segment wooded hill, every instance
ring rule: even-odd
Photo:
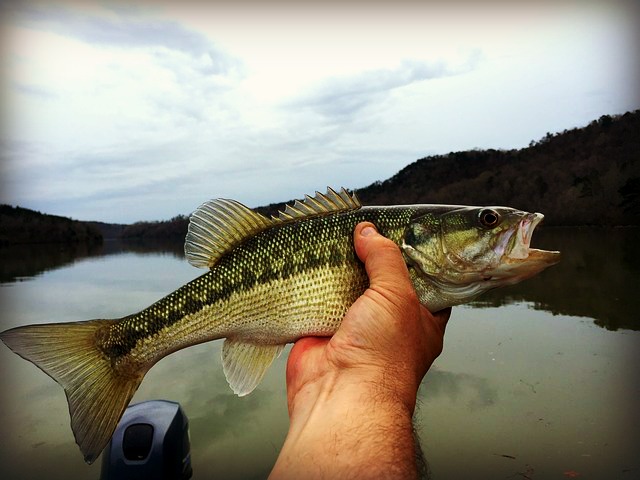
[[[524,149],[505,151],[496,150],[457,152],[442,156],[424,158],[411,164],[386,181],[374,184],[357,192],[364,204],[440,203],[478,205],[505,205],[528,211],[537,211],[546,214],[545,223],[549,225],[640,225],[640,110],[617,117],[604,116],[585,127],[548,135]]]
[[[604,116],[585,127],[548,135],[520,150],[475,150],[428,157],[415,161],[390,178],[355,191],[364,205],[421,204],[502,205],[545,214],[545,225],[640,225],[640,109],[620,116]],[[257,209],[266,214],[273,214],[284,207],[284,202]]]
[[[527,148],[516,150],[474,150],[427,157],[413,162],[389,179],[355,190],[364,205],[382,205],[419,203],[477,205],[503,205],[545,214],[545,225],[581,225],[609,226],[620,225],[640,225],[640,109],[620,116],[603,116],[584,127],[547,135],[538,141],[532,141]],[[183,240],[187,230],[188,216],[180,215],[168,221],[140,222],[130,225],[114,225],[95,222],[79,222],[61,217],[42,214],[18,207],[3,205],[0,209],[0,244],[30,242],[73,242],[118,236],[127,239],[157,238]],[[272,215],[283,209],[289,201],[256,208],[263,214]]]
[[[45,214],[35,211],[19,207],[14,207],[7,205],[0,205],[0,246],[4,245],[26,243],[93,243],[102,241],[102,235],[99,229],[85,222],[77,221],[64,217]]]

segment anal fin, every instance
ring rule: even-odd
[[[244,396],[252,392],[260,382],[273,360],[279,356],[285,345],[258,345],[227,338],[224,342],[222,350],[222,361],[224,374],[233,392],[239,396]]]

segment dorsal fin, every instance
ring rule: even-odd
[[[285,211],[279,211],[278,217],[272,217],[273,220],[284,222],[346,211],[355,210],[361,207],[361,203],[357,198],[355,194],[349,194],[343,187],[339,193],[328,187],[325,195],[317,191],[313,198],[305,194],[305,198],[302,202],[296,200],[293,205],[286,205]]]
[[[272,226],[303,219],[358,209],[361,205],[355,194],[350,194],[343,188],[338,192],[328,187],[326,194],[316,192],[315,197],[305,196],[304,201],[297,201],[292,205],[287,205],[284,212],[280,211],[278,216],[269,219],[236,201],[227,199],[215,199],[202,204],[191,216],[185,243],[185,254],[190,264],[200,268],[211,268],[225,254],[240,244],[249,237],[257,234]]]
[[[237,201],[225,199],[215,199],[202,204],[191,216],[185,241],[185,254],[190,264],[200,268],[211,268],[225,254],[240,244],[247,238],[260,232],[273,225],[273,221],[250,209]]]

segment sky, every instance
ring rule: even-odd
[[[631,0],[415,1],[324,2],[228,1],[139,1],[3,0],[0,11],[0,202],[78,219],[121,223],[166,219],[191,212],[210,198],[233,198],[251,207],[287,200],[331,187],[359,188],[387,178],[419,158],[461,150],[522,148],[550,133],[583,126],[603,115],[613,115],[640,108],[640,33],[640,2]]]

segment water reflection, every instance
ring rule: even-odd
[[[6,283],[25,280],[45,272],[59,268],[87,258],[114,255],[129,252],[140,254],[169,253],[179,258],[184,257],[184,251],[182,243],[173,241],[164,241],[160,239],[143,240],[128,239],[126,240],[107,240],[101,244],[91,243],[63,244],[25,244],[0,247],[0,283]]]
[[[640,422],[636,404],[640,388],[637,366],[639,333],[627,331],[613,332],[596,327],[590,319],[548,314],[533,308],[531,304],[520,303],[496,308],[455,308],[447,330],[444,352],[426,378],[420,390],[419,433],[436,479],[497,478],[520,478],[520,473],[530,471],[530,478],[541,479],[563,478],[563,472],[574,471],[584,478],[634,478],[620,474],[625,471],[638,473],[637,446]]]
[[[624,329],[640,330],[640,298],[637,294],[637,287],[640,283],[640,228],[601,229],[591,228],[543,228],[535,234],[534,245],[544,249],[559,250],[563,253],[561,262],[539,276],[520,284],[486,293],[474,305],[482,307],[507,305],[516,302],[529,302],[536,308],[558,314],[592,317],[596,324],[609,330]],[[180,242],[156,240],[149,241],[129,240],[124,241],[108,241],[101,245],[25,245],[0,248],[0,284],[25,279],[85,258],[131,252],[139,254],[169,253],[177,258],[184,258],[183,246]]]
[[[82,244],[50,244],[28,245],[13,245],[0,248],[0,282],[5,283],[30,278],[63,265],[70,264],[77,260],[100,254],[103,249],[102,245],[80,243]]]
[[[498,388],[494,385],[486,378],[466,373],[458,373],[447,371],[434,367],[430,372],[421,386],[421,391],[420,395],[427,395],[431,399],[442,396],[453,402],[463,401],[471,411],[476,411],[494,405],[498,397]]]
[[[610,330],[625,329],[640,330],[640,298],[637,293],[640,280],[640,228],[599,229],[591,228],[544,228],[535,234],[533,244],[539,248],[559,250],[563,253],[561,262],[540,275],[520,284],[490,292],[484,295],[474,304],[478,306],[499,306],[511,303],[525,301],[533,304],[535,308],[559,314],[594,318],[596,324]]]
[[[134,402],[161,398],[179,402],[189,417],[194,478],[212,478],[237,479],[266,478],[275,461],[288,429],[287,405],[284,384],[284,377],[288,348],[275,361],[256,390],[250,396],[238,397],[232,393],[225,379],[221,364],[221,354],[222,340],[187,348],[165,358],[150,370],[134,398]]]
[[[419,392],[418,431],[435,479],[478,478],[521,478],[523,473],[536,480],[563,478],[563,471],[577,471],[585,478],[632,478],[622,471],[639,472],[637,451],[640,429],[636,401],[640,392],[637,349],[640,332],[597,328],[585,297],[594,304],[608,304],[597,314],[609,319],[612,313],[621,317],[616,327],[635,324],[625,317],[628,306],[620,307],[609,298],[617,288],[620,300],[634,305],[633,289],[637,284],[638,262],[633,255],[638,232],[617,232],[550,229],[535,238],[537,245],[564,250],[564,261],[537,278],[507,290],[498,290],[474,306],[455,308],[448,328],[444,352],[427,376]],[[190,420],[194,478],[265,478],[274,463],[288,427],[284,374],[287,352],[277,360],[255,392],[241,399],[233,395],[224,379],[220,359],[221,341],[186,348],[162,360],[148,373],[133,401],[164,399],[180,402]],[[26,282],[12,282],[1,289],[0,330],[22,324],[101,317],[114,319],[145,307],[201,273],[182,258],[179,245],[169,255],[144,248],[134,255],[129,247],[106,244],[100,252],[81,252],[81,257],[64,257],[70,268],[55,268]],[[34,478],[97,479],[100,467],[86,467],[74,442],[63,391],[41,371],[0,345],[2,389],[0,395],[0,421],[7,432],[0,448],[0,478]],[[568,311],[585,312],[582,316],[551,314],[540,308],[556,312]],[[41,248],[20,253],[20,258],[28,258]],[[499,308],[485,308],[492,304],[508,304]]]

